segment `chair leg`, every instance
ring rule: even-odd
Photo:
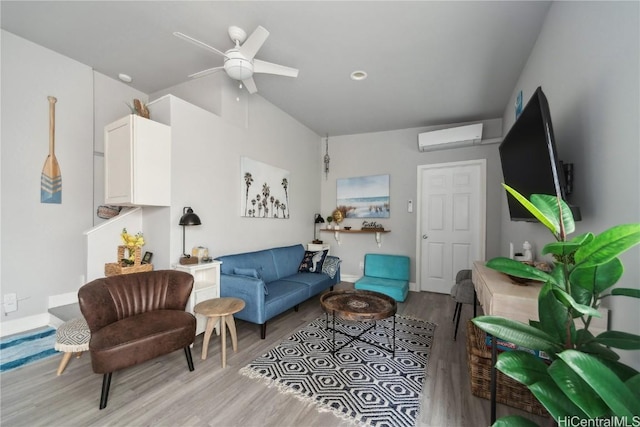
[[[191,351],[189,344],[188,346],[184,347],[184,350],[188,365],[189,371],[194,371],[194,366]]]
[[[461,303],[459,303],[457,302],[455,307],[453,316],[452,321],[453,322],[455,321],[456,317],[457,314],[461,307]]]
[[[265,321],[262,325],[261,323],[261,339],[265,339],[266,335],[266,323]]]
[[[103,381],[101,394],[100,405],[99,409],[101,410],[105,408],[107,405],[108,397],[112,375],[112,373],[106,373],[103,377]]]
[[[455,327],[454,334],[454,341],[455,341],[457,337],[457,333],[460,319],[461,315],[462,303],[457,303],[459,306],[457,314]]]

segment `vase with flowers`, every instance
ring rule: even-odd
[[[138,264],[140,263],[141,255],[141,248],[145,243],[143,233],[139,232],[134,235],[128,233],[127,229],[123,228],[121,235],[121,239],[123,244],[123,252],[120,256],[120,260],[123,266]],[[125,248],[127,252],[126,256],[124,252]]]

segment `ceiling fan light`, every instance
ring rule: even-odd
[[[358,71],[353,71],[350,76],[352,80],[356,81],[360,81],[366,79],[368,75],[367,74],[366,72],[361,70],[356,70]]]

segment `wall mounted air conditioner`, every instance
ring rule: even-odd
[[[454,148],[481,143],[483,124],[478,124],[467,125],[458,127],[441,129],[418,134],[418,145],[419,151],[429,151]]]

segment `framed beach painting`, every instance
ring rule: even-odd
[[[371,176],[337,179],[337,208],[346,213],[346,218],[390,218],[390,204],[389,189],[390,175],[374,175]]]
[[[244,217],[286,219],[290,218],[289,201],[289,171],[279,168],[245,157],[241,157],[241,198],[240,215]]]

